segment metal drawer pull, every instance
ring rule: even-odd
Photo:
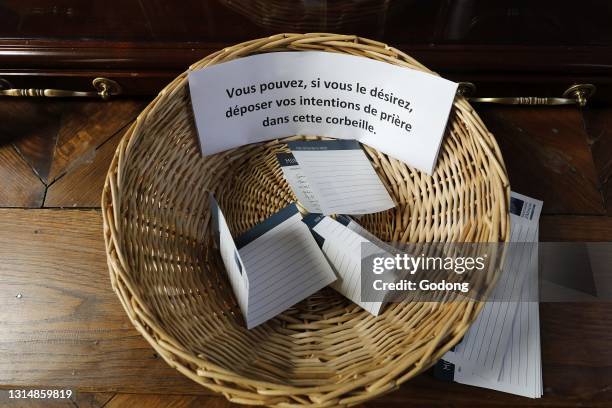
[[[92,83],[95,91],[77,91],[54,89],[22,89],[12,88],[9,82],[0,79],[0,96],[25,97],[48,97],[52,98],[61,97],[98,97],[104,100],[108,100],[112,96],[120,95],[122,91],[121,86],[115,81],[105,78],[95,78]]]
[[[595,94],[596,88],[593,84],[579,84],[569,87],[563,94],[563,98],[551,97],[475,97],[471,96],[476,92],[476,86],[470,82],[459,82],[458,94],[464,96],[469,102],[490,103],[508,105],[546,105],[550,106],[557,105],[578,105],[580,108],[585,106],[589,98]]]

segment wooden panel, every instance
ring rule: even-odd
[[[198,408],[202,407],[211,408],[236,408],[245,407],[245,405],[232,404],[222,397],[181,395],[166,395],[152,394],[148,395],[128,394],[118,394],[105,405],[105,408],[143,407],[152,408],[165,408],[169,407],[176,408]]]
[[[100,211],[2,210],[0,214],[0,258],[6,261],[0,266],[0,384],[24,386],[54,386],[103,391],[117,390],[134,392],[195,393],[204,391],[155,358],[151,349],[131,327],[110,288],[100,234]],[[408,402],[419,403],[429,406],[473,406],[473,400],[489,401],[491,406],[570,406],[580,400],[589,402],[589,406],[606,406],[612,403],[612,390],[605,386],[612,373],[611,332],[612,305],[577,305],[551,304],[542,306],[542,328],[546,398],[536,401],[460,385],[444,383],[425,374],[408,383],[398,391],[365,406],[371,407],[404,406]],[[188,404],[201,404],[203,400],[190,398],[186,400]],[[135,397],[117,397],[116,404]]]
[[[101,408],[105,406],[110,400],[114,395],[113,393],[87,393],[77,392],[75,398],[73,399],[75,404],[78,408]]]
[[[205,393],[204,389],[184,377],[156,356],[153,350],[131,325],[110,286],[102,236],[101,216],[99,210],[29,210],[8,209],[0,211],[0,310],[0,383],[4,386],[59,387],[85,391],[166,392]]]
[[[85,102],[77,100],[65,101],[64,113],[62,117],[62,126],[59,132],[57,144],[48,180],[53,181],[67,172],[73,167],[89,159],[97,147],[101,145],[135,118],[141,111],[145,105],[145,101],[131,100],[117,100],[108,102],[96,101]]]
[[[503,154],[513,190],[544,201],[543,214],[605,214],[605,209],[599,189],[599,182],[586,135],[580,110],[573,107],[538,108],[528,107],[509,107],[474,105],[477,111],[490,131],[495,135]]]
[[[120,132],[107,141],[101,146],[93,151],[91,155],[87,157],[87,160],[80,161],[72,166],[69,172],[58,179],[52,184],[48,188],[44,203],[44,207],[100,207],[101,194],[108,169],[114,155],[117,146],[124,132]]]
[[[601,191],[606,204],[607,213],[612,215],[612,108],[608,107],[590,107],[584,111],[585,125],[590,141],[595,164],[599,175],[601,186]]]
[[[57,133],[60,125],[61,104],[56,101],[41,99],[33,99],[5,98],[0,100],[0,143],[7,142],[13,142],[23,157],[39,176],[43,182],[46,182],[51,163],[52,154],[55,147]]]
[[[0,144],[0,207],[40,207],[43,201],[46,187],[36,175],[31,167],[20,156],[12,144],[8,144],[4,145]]]
[[[142,14],[139,2],[133,1],[111,4],[107,1],[97,0],[85,2],[77,0],[59,0],[52,3],[38,0],[4,0],[0,6],[0,12],[8,21],[6,25],[0,26],[0,35],[11,37],[30,37],[38,38],[42,37],[61,38],[66,37],[81,38],[104,37],[108,39],[116,39],[126,41],[145,38],[150,38],[150,30]]]
[[[556,216],[542,216],[540,223],[540,241],[544,242],[549,241],[580,241],[591,242],[612,241],[612,218],[604,216],[581,216],[560,215]]]
[[[11,399],[8,390],[0,390],[0,407],[7,408],[75,408],[75,404],[72,399],[48,399],[44,400],[30,399]]]
[[[536,3],[520,4],[507,0],[492,2],[484,0],[460,1],[422,1],[380,0],[305,2],[298,0],[259,1],[243,0],[185,0],[178,9],[171,0],[152,0],[125,3],[111,0],[93,0],[86,2],[75,0],[61,0],[52,4],[39,0],[5,0],[0,6],[0,36],[5,38],[46,39],[77,39],[85,37],[91,40],[110,39],[123,42],[150,41],[199,42],[214,39],[241,39],[274,32],[328,31],[347,33],[374,32],[379,39],[395,38],[410,44],[515,45],[600,45],[611,45],[612,33],[608,24],[612,11],[610,6],[597,0],[586,0],[579,6],[569,0],[542,0]]]
[[[572,371],[564,373],[562,368],[556,367],[545,371],[548,380],[552,374],[553,379],[562,380],[554,385],[567,387],[562,389],[546,385],[547,397],[535,400],[459,384],[443,382],[433,378],[429,372],[415,378],[404,385],[398,390],[374,400],[356,406],[363,408],[403,408],[407,406],[470,408],[475,407],[573,407],[578,406],[601,407],[609,407],[611,399],[610,392],[605,385],[600,388],[583,389],[581,384],[572,386],[572,374],[581,369],[577,367]],[[233,404],[220,397],[209,396],[140,394],[118,394],[105,405],[106,408],[119,408],[132,406],[189,408],[193,407],[238,408],[244,405]],[[608,377],[604,377],[599,380],[588,374],[588,370],[584,375],[600,384],[605,383]],[[580,389],[580,395],[567,394]]]
[[[482,75],[498,74],[494,88],[506,93],[517,81],[513,78],[526,74],[533,85],[554,81],[566,87],[575,82],[592,81],[601,87],[597,97],[612,95],[609,74],[612,63],[612,31],[609,24],[612,8],[599,0],[590,0],[579,6],[568,0],[548,0],[517,5],[510,1],[406,1],[396,0],[322,1],[305,2],[301,0],[263,2],[246,0],[184,0],[179,8],[170,0],[156,0],[124,2],[109,0],[62,0],[52,4],[39,0],[12,0],[0,3],[0,76],[7,76],[19,87],[58,86],[74,89],[90,89],[89,82],[98,75],[117,78],[129,94],[155,94],[161,86],[198,59],[228,45],[281,32],[335,32],[359,35],[386,42],[412,55],[437,72],[461,76],[463,80],[480,81]],[[50,78],[45,84],[33,75]],[[544,96],[559,96],[558,92]]]
[[[544,378],[545,396],[540,399],[532,399],[480,388],[454,383],[448,383],[432,378],[429,372],[411,380],[396,391],[369,402],[357,406],[364,408],[403,408],[409,406],[436,408],[470,408],[477,407],[481,408],[508,407],[522,408],[549,407],[571,407],[582,406],[596,408],[610,407],[612,403],[612,394],[609,388],[609,378],[612,373],[609,367],[603,368],[597,368],[574,366],[567,364],[560,365],[546,362],[546,356],[544,356]],[[543,347],[548,344],[544,340]]]
[[[0,407],[13,408],[97,408],[101,408],[115,395],[110,393],[84,393],[74,392],[74,395],[69,399],[47,399],[43,400],[29,399],[11,399],[8,390],[0,390]]]

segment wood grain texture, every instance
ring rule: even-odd
[[[27,399],[11,399],[8,390],[0,390],[0,407],[3,408],[103,408],[114,395],[111,393],[85,393],[75,392],[71,398],[67,399],[47,399],[43,400]]]
[[[82,391],[169,392],[206,393],[204,389],[184,377],[161,360],[131,325],[111,288],[103,245],[100,211],[4,209],[0,211],[0,330],[0,382],[1,386],[32,387],[42,386],[69,388]]]
[[[584,128],[581,111],[573,107],[538,108],[530,107],[508,107],[475,105],[476,109],[491,132],[495,135],[503,154],[511,184],[512,190],[544,201],[543,214],[605,214],[605,208],[599,189],[599,181]]]
[[[152,352],[142,338],[132,329],[109,286],[101,240],[99,236],[100,218],[98,211],[11,210],[0,210],[0,224],[6,226],[0,234],[0,257],[4,262],[0,267],[0,383],[4,385],[33,386],[56,386],[103,391],[116,390],[150,393],[194,393],[203,391],[158,360],[152,359]],[[426,373],[409,382],[399,390],[363,406],[368,407],[404,407],[408,403],[431,407],[470,407],[479,400],[479,406],[548,407],[570,407],[580,403],[595,407],[606,407],[612,405],[612,357],[609,346],[612,342],[611,322],[612,305],[545,304],[541,306],[544,373],[546,397],[536,401],[487,390],[439,381]],[[232,407],[221,398],[206,399],[192,397],[129,395],[115,397],[108,406],[209,406]],[[569,226],[555,232],[557,238],[576,239],[576,228]],[[580,217],[573,225],[599,225],[605,217]],[[555,226],[561,217],[545,216]]]
[[[44,400],[28,399],[11,399],[8,390],[0,390],[0,407],[3,408],[75,408],[75,403],[73,399],[48,399]]]
[[[57,143],[49,176],[50,183],[79,165],[91,159],[96,149],[136,117],[147,103],[143,101],[135,100],[116,100],[107,102],[99,101],[78,101],[72,100],[66,101],[62,120],[62,125],[59,131]]]
[[[50,169],[61,120],[61,113],[64,105],[62,101],[56,101],[42,98],[30,100],[15,98],[0,99],[0,140],[11,140],[21,155],[34,170],[41,180],[46,184]]]
[[[598,173],[601,186],[601,192],[605,202],[608,215],[612,215],[612,107],[590,107],[584,111],[584,118],[586,130],[588,134],[595,166]]]
[[[72,399],[78,408],[102,408],[114,397],[115,393],[100,393],[76,392],[76,396]]]
[[[151,394],[147,395],[131,394],[116,394],[103,408],[145,407],[150,408],[198,408],[202,407],[211,408],[238,408],[245,406],[231,403],[222,397],[210,396],[176,395],[171,395]]]
[[[0,145],[0,207],[38,207],[42,206],[46,187],[36,175],[33,170],[23,159],[18,153],[12,144]]]
[[[71,170],[55,181],[48,187],[44,205],[46,207],[100,207],[100,200],[105,178],[116,148],[122,136],[122,131],[112,137],[101,146],[92,151],[86,160],[81,160],[71,168]]]
[[[51,408],[152,407],[240,407],[220,397],[195,395],[208,392],[184,378],[158,358],[129,322],[110,287],[102,241],[99,211],[0,209],[0,387],[60,387],[97,392],[78,392],[72,401],[8,401],[7,391],[0,391],[0,407]],[[565,111],[532,109],[533,113],[507,112],[513,108],[495,108],[482,116],[493,120],[503,132],[495,134],[502,145],[514,189],[524,193],[528,186],[544,198],[547,213],[570,211],[577,215],[544,215],[541,220],[540,237],[542,241],[612,241],[612,218],[596,215],[610,210],[610,200],[598,206],[593,193],[609,181],[608,140],[611,112],[601,109],[592,117],[585,111],[586,133],[581,133],[575,113],[564,119]],[[545,395],[541,400],[532,400],[488,390],[440,381],[425,373],[408,382],[397,391],[360,406],[381,408],[426,407],[611,407],[612,403],[611,304],[541,304],[541,321]],[[67,166],[48,193],[49,202],[92,203],[97,193],[95,183],[101,173],[96,165],[115,141],[116,136],[99,146],[88,137],[78,141],[80,131],[71,131],[75,136],[73,152],[65,155]],[[7,190],[12,198],[8,206],[40,206],[45,187],[11,145],[0,147],[0,176],[19,169],[28,170],[0,185],[0,206]],[[30,149],[31,165],[45,169],[43,150]],[[529,144],[540,143],[531,154],[518,145],[521,140]],[[589,146],[579,142],[588,136],[594,161],[588,166]],[[547,127],[552,123],[566,124],[555,133]],[[548,136],[546,131],[563,135],[562,142]],[[0,134],[21,148],[9,133],[2,133],[0,124]],[[53,186],[62,186],[63,195],[51,192]],[[534,142],[520,132],[518,127],[535,137]],[[63,148],[66,153],[71,142],[66,141]],[[96,130],[85,130],[89,135],[98,134]],[[71,129],[82,128],[76,122]],[[38,191],[32,197],[27,191]]]
[[[540,223],[540,241],[583,241],[587,242],[612,241],[612,218],[605,216],[594,216],[557,215],[553,216],[542,216]]]

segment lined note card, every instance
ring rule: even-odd
[[[355,232],[376,246],[389,253],[390,254],[395,254],[399,252],[398,249],[380,239],[356,222],[351,218],[345,215],[340,215],[336,218],[338,222],[344,225],[349,229]]]
[[[295,304],[335,281],[336,276],[316,242],[308,227],[302,221],[302,217],[295,204],[286,207],[234,240],[230,232],[222,212],[215,200],[211,195],[211,209],[215,217],[215,225],[218,226],[219,248],[235,295],[249,329],[257,326],[276,316]]]
[[[396,206],[358,142],[354,140],[327,140],[325,141],[297,141],[287,143],[293,154],[293,159],[284,154],[277,157],[290,186],[300,201],[309,212],[327,215],[334,214],[362,214],[380,212]]]
[[[537,245],[533,245],[538,239],[538,224],[543,202],[512,192],[510,202],[511,236],[510,240],[513,244],[504,264],[503,272],[491,297],[499,300],[487,301],[478,317],[459,344],[451,351],[445,354],[442,361],[438,364],[438,371],[460,383],[494,389],[515,394],[536,398],[542,396],[541,364],[538,303],[532,300],[537,299],[538,287],[538,256]]]
[[[362,301],[361,276],[362,244],[372,242],[346,226],[352,221],[347,217],[339,217],[339,221],[319,214],[310,214],[304,218],[304,222],[312,229],[318,238],[319,244],[329,262],[338,276],[338,280],[330,286],[375,316],[379,314],[384,304],[384,301]],[[380,254],[387,257],[388,253],[381,249]]]
[[[278,162],[281,167],[284,176],[299,202],[309,213],[323,213],[317,197],[313,191],[308,180],[304,174],[300,166],[292,153],[280,153],[276,155]]]
[[[454,380],[459,383],[487,388],[537,399],[543,395],[543,389],[541,359],[541,350],[539,316],[539,309],[538,302],[534,301],[537,297],[538,284],[537,269],[533,268],[524,284],[523,295],[516,314],[507,350],[504,357],[500,374],[498,378],[485,376],[482,372],[465,370],[456,373]]]

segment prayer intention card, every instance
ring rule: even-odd
[[[506,258],[502,275],[491,296],[494,300],[487,301],[479,315],[462,340],[453,350],[445,354],[436,367],[436,376],[464,384],[483,387],[534,398],[542,397],[542,382],[538,302],[536,301],[538,292],[538,247],[532,243],[538,243],[539,219],[543,202],[512,192],[510,202],[511,236],[510,240],[513,244]]]
[[[321,213],[325,215],[336,214],[362,214],[379,212],[395,207],[393,200],[372,166],[365,153],[358,142],[354,140],[327,140],[325,141],[303,141],[287,142],[292,154],[278,154],[277,158],[282,169],[284,175],[299,201],[310,213]]]
[[[355,139],[428,174],[432,174],[456,93],[457,84],[426,72],[354,55],[316,51],[274,52],[249,56],[188,72],[189,86],[196,125],[203,155],[208,155],[244,145],[298,134],[319,135],[342,139]]]
[[[335,281],[336,277],[334,273],[294,203],[284,208],[236,239],[232,237],[224,216],[217,202],[211,194],[211,209],[215,225],[220,253],[236,298],[249,330],[276,316],[302,300]]]
[[[323,213],[319,200],[312,189],[309,182],[293,154],[289,153],[279,153],[276,156],[284,176],[299,202],[309,213]]]
[[[340,215],[337,220],[318,214],[310,214],[303,219],[314,233],[319,245],[338,276],[338,280],[330,286],[337,291],[375,316],[379,315],[385,301],[363,301],[362,298],[373,298],[373,295],[363,296],[361,284],[362,260],[363,256],[370,256],[375,254],[362,254],[363,243],[381,244],[380,253],[384,256],[389,256],[387,250],[391,248],[380,241],[348,217]],[[375,238],[374,242],[367,238],[368,236]],[[386,277],[393,279],[390,274]]]

